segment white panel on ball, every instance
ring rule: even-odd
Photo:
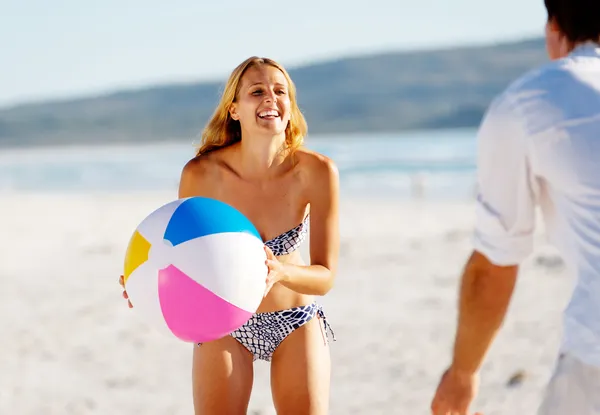
[[[172,264],[200,284],[218,296],[238,307],[254,313],[262,300],[266,284],[268,269],[265,263],[266,255],[262,241],[250,234],[238,232],[227,232],[208,235],[187,241],[173,247],[170,251],[172,258]]]
[[[126,283],[126,290],[132,304],[137,311],[137,315],[143,315],[145,321],[155,327],[161,332],[168,335],[172,335],[171,331],[168,327],[164,319],[161,308],[158,290],[158,270],[149,262],[145,262],[132,272]]]

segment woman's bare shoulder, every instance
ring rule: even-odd
[[[207,193],[211,193],[213,186],[219,182],[221,175],[223,162],[217,151],[194,157],[185,163],[181,173],[180,188],[180,193],[188,195],[195,195]]]
[[[205,176],[215,169],[218,163],[215,156],[209,153],[204,155],[196,156],[191,159],[187,161],[182,170],[182,176],[196,178]]]
[[[330,158],[322,154],[306,148],[301,148],[296,151],[299,163],[298,165],[307,175],[312,180],[322,181],[323,180],[330,181],[331,179],[336,180],[338,179],[339,173],[336,163]]]
[[[300,172],[301,181],[307,198],[311,203],[317,200],[329,200],[336,197],[339,192],[339,172],[336,163],[329,157],[320,153],[304,148],[296,150],[298,163],[297,167]]]
[[[226,165],[225,160],[225,155],[227,152],[227,148],[218,149],[202,155],[196,156],[189,160],[184,166],[182,171],[182,175],[194,177],[194,178],[210,176],[216,174]]]

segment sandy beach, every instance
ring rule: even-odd
[[[149,212],[173,198],[173,194],[33,194],[0,192],[0,308],[2,335],[0,362],[0,414],[23,415],[166,415],[192,415],[190,372],[192,346],[163,336],[144,325],[126,305],[117,281],[121,270],[124,251],[132,230]],[[341,257],[336,286],[322,301],[338,341],[332,344],[333,369],[331,415],[428,414],[430,401],[440,375],[448,361],[455,324],[457,285],[463,263],[470,251],[474,207],[468,203],[418,201],[366,200],[343,198],[341,208]],[[479,397],[474,407],[488,415],[534,414],[553,366],[559,339],[561,313],[570,293],[571,281],[567,278],[554,250],[547,246],[540,227],[536,251],[524,265],[507,321],[483,368]],[[268,377],[268,364],[258,361],[249,414],[273,415]],[[522,381],[510,384],[509,379],[522,371]]]

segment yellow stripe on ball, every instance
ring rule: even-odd
[[[128,278],[135,269],[148,260],[148,256],[151,245],[138,231],[135,231],[131,239],[125,256],[124,275],[124,283],[126,283]]]

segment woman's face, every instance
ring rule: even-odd
[[[290,119],[291,105],[288,89],[288,82],[281,71],[271,65],[257,65],[249,68],[242,77],[237,100],[231,105],[230,112],[232,118],[240,122],[242,131],[253,133],[278,135],[284,133]]]

